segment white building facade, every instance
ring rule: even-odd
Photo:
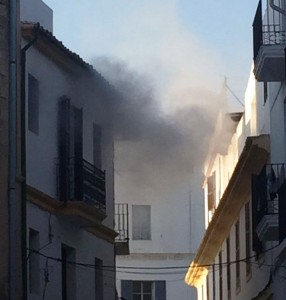
[[[22,51],[23,67],[22,88],[24,105],[22,111],[26,118],[25,135],[26,153],[25,157],[26,179],[27,277],[27,299],[60,299],[64,300],[89,299],[116,299],[115,274],[115,250],[114,239],[117,234],[114,230],[114,192],[112,124],[109,117],[110,93],[107,92],[108,84],[94,69],[77,55],[66,48],[52,35],[52,11],[41,1],[24,1],[21,3],[22,31]],[[42,21],[44,27],[37,23]]]
[[[285,164],[286,160],[285,149],[285,98],[286,94],[285,85],[285,8],[281,0],[274,5],[273,1],[260,1],[258,7],[253,26],[254,32],[254,62],[253,73],[250,77],[245,96],[245,108],[243,114],[231,114],[230,116],[235,122],[228,123],[222,114],[220,125],[214,135],[214,142],[210,148],[209,155],[205,163],[205,178],[204,182],[205,202],[206,231],[198,250],[186,276],[186,283],[197,288],[199,299],[285,299],[285,239],[286,235],[285,216]],[[230,139],[222,141],[219,137],[225,132],[225,128],[229,129]],[[222,143],[227,147],[221,148]]]
[[[116,255],[117,275],[117,287],[119,298],[131,300],[136,299],[169,300],[179,298],[183,300],[196,299],[195,289],[189,289],[184,282],[184,276],[190,259],[195,252],[203,232],[203,221],[195,223],[192,216],[203,213],[203,204],[197,200],[202,198],[202,194],[193,192],[192,185],[196,185],[193,179],[192,183],[178,180],[170,173],[170,178],[166,178],[166,173],[160,178],[161,170],[149,166],[147,162],[138,164],[138,168],[134,170],[115,158],[116,166],[115,184],[116,188],[116,201],[127,203],[129,208],[129,245],[130,251],[129,255]],[[132,143],[127,142],[116,152],[118,157],[122,157],[122,150],[126,154],[133,148]]]

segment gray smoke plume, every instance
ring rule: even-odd
[[[115,160],[117,174],[122,175],[128,179],[128,183],[136,184],[138,190],[140,186],[146,188],[157,188],[162,185],[167,186],[190,180],[193,168],[201,167],[208,147],[208,141],[213,130],[218,110],[221,105],[221,100],[218,95],[207,90],[188,88],[181,89],[177,94],[173,94],[173,97],[179,97],[171,100],[186,103],[182,106],[175,107],[167,112],[163,110],[163,100],[158,95],[164,94],[154,85],[149,77],[130,70],[126,64],[117,60],[104,58],[99,58],[94,63],[95,67],[116,89],[121,96],[119,101],[115,101],[112,114],[114,130],[116,155]]]

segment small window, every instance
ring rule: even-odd
[[[37,79],[29,73],[28,78],[28,129],[32,132],[36,134],[39,134],[39,83]]]
[[[40,292],[40,257],[37,253],[33,252],[33,250],[38,251],[40,247],[39,244],[39,232],[35,230],[31,229],[29,231],[29,247],[31,251],[30,250],[29,257],[29,292],[32,294],[39,294]]]
[[[151,206],[149,205],[132,205],[132,234],[133,240],[151,240]]]

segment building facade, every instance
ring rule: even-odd
[[[285,85],[285,9],[283,0],[275,4],[271,1],[260,1],[253,24],[254,40],[254,63],[245,95],[245,108],[243,113],[229,115],[233,122],[227,122],[223,113],[218,123],[217,130],[214,135],[214,141],[211,145],[208,158],[205,163],[205,181],[204,179],[206,229],[203,239],[186,276],[186,283],[197,288],[199,299],[285,299],[285,293],[285,203],[285,123],[285,98],[286,94]],[[223,142],[219,137],[225,132],[225,128],[229,129],[229,139]],[[221,150],[221,144],[226,146]]]
[[[115,247],[114,240],[117,234],[114,230],[114,180],[112,123],[109,116],[109,111],[112,99],[108,84],[103,77],[77,55],[65,47],[52,33],[52,11],[41,1],[21,1],[22,33],[22,100],[24,104],[21,111],[25,118],[24,131],[26,183],[26,235],[27,257],[27,299],[61,299],[65,300],[88,299],[116,299],[115,274]]]
[[[171,178],[167,178],[166,173],[160,175],[160,172],[148,164],[147,160],[142,163],[137,162],[137,168],[131,169],[125,159],[116,161],[116,169],[117,173],[115,177],[116,189],[116,201],[125,201],[129,209],[129,245],[130,251],[129,255],[116,255],[117,275],[117,288],[120,299],[137,299],[168,300],[179,298],[183,300],[196,299],[195,289],[189,289],[184,283],[183,279],[190,259],[195,251],[203,231],[203,223],[193,222],[192,216],[203,213],[203,205],[196,202],[202,195],[194,192],[191,185],[196,185],[194,180],[177,180],[174,175],[176,171],[169,173]],[[132,142],[121,142],[120,147],[117,143],[117,157],[131,157],[130,151],[136,147]],[[152,171],[148,172],[150,167]]]

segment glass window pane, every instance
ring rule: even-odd
[[[152,295],[144,295],[143,298],[143,300],[152,300]]]
[[[143,282],[143,292],[146,293],[151,293],[152,289],[152,282],[151,282],[145,281],[147,282]]]
[[[133,300],[141,300],[141,295],[133,295]]]
[[[141,282],[139,281],[133,281],[133,292],[136,293],[140,293],[141,291]]]

